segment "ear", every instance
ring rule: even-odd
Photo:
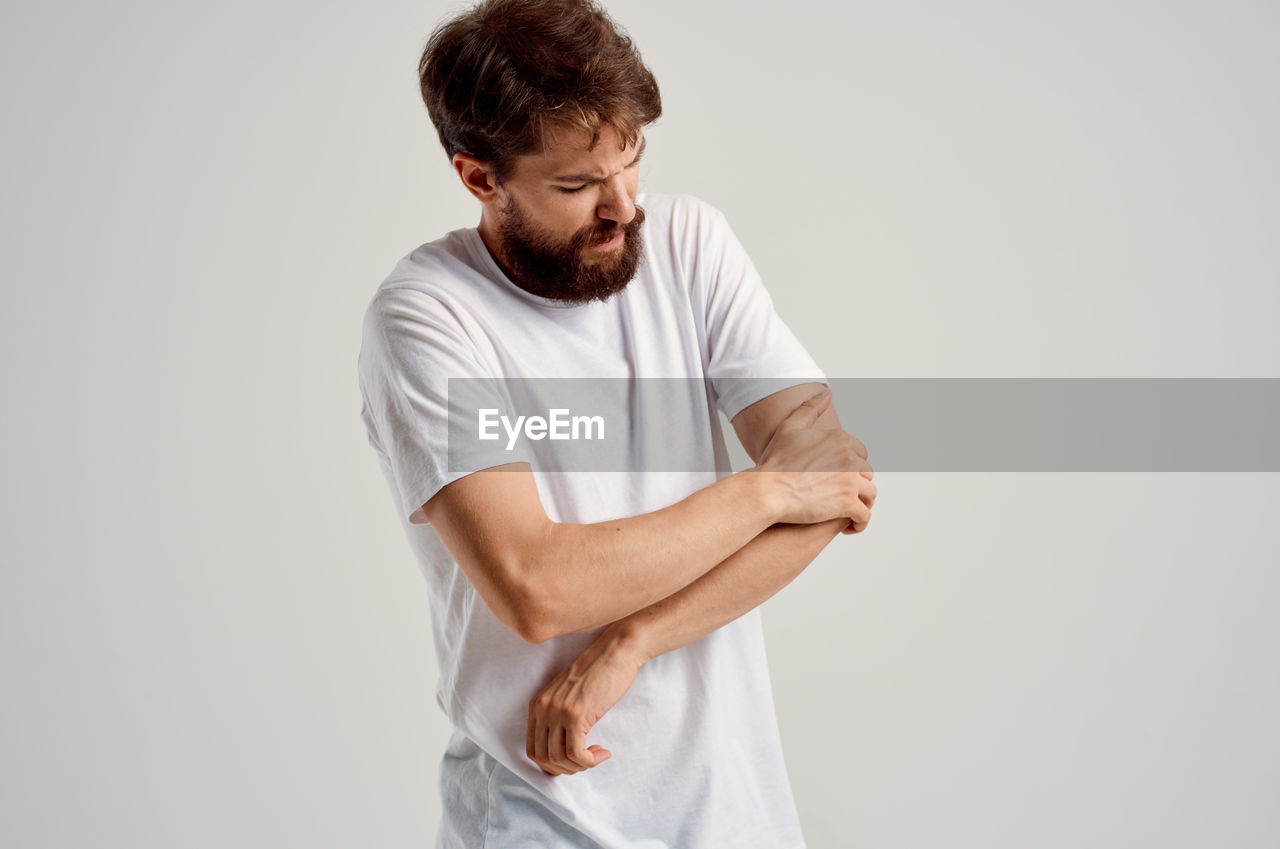
[[[459,152],[453,155],[452,163],[455,170],[465,188],[482,203],[488,204],[498,197],[501,191],[492,178],[492,168],[486,163],[468,154]]]

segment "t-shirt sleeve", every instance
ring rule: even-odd
[[[823,372],[779,315],[756,269],[722,213],[698,200],[695,213],[698,247],[694,278],[694,301],[704,312],[706,347],[706,372],[723,412],[731,419],[744,408],[771,394],[802,382],[827,382]]]
[[[446,485],[477,470],[506,463],[530,460],[523,450],[507,451],[499,444],[457,439],[461,394],[475,407],[477,391],[488,394],[494,407],[511,409],[498,376],[483,365],[465,331],[452,314],[427,295],[412,289],[392,289],[379,292],[366,309],[358,367],[363,419],[372,445],[378,451],[400,509],[412,524],[428,524],[422,505]],[[454,451],[450,451],[451,430],[455,437]],[[454,391],[453,406],[449,403],[451,385]]]

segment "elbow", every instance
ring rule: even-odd
[[[508,620],[505,624],[523,640],[530,644],[541,644],[568,632],[551,616],[544,603],[538,599],[529,597],[522,597],[511,608],[508,615]]]
[[[542,644],[560,635],[549,623],[532,620],[519,620],[510,626],[515,633],[524,641],[532,645]]]
[[[576,629],[567,627],[552,600],[557,595],[530,574],[535,570],[527,569],[506,570],[506,577],[498,594],[497,604],[490,605],[496,617],[509,629],[526,642],[532,644],[541,644]]]
[[[491,610],[504,625],[528,644],[541,644],[558,637],[608,623],[608,618],[598,621],[604,612],[586,599],[565,562],[564,545],[551,545],[549,529],[547,534],[539,537],[536,544],[507,545],[492,555],[487,569],[482,570],[492,597]],[[558,527],[553,523],[548,523],[548,529]]]

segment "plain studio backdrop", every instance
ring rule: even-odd
[[[449,730],[437,704],[426,592],[360,421],[355,367],[363,307],[396,260],[423,242],[479,221],[479,209],[453,177],[416,91],[416,60],[429,32],[461,3],[127,2],[5,3],[1,33],[2,150],[3,541],[0,844],[9,847],[404,847],[432,845],[438,813],[436,769]],[[663,88],[664,115],[649,131],[641,190],[696,194],[722,208],[757,264],[779,311],[830,377],[1278,377],[1280,14],[1257,2],[711,2],[611,0],[609,11],[633,35]],[[881,473],[875,520],[865,534],[839,538],[763,611],[787,765],[810,846],[879,848],[1274,847],[1280,844],[1280,700],[1275,473]]]

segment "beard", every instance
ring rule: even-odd
[[[573,303],[584,303],[594,300],[604,301],[625,288],[634,276],[643,257],[641,230],[645,217],[643,209],[635,206],[635,216],[626,226],[612,222],[578,231],[568,242],[559,242],[538,231],[512,197],[497,227],[497,233],[507,276],[521,289],[540,297]],[[616,236],[620,230],[625,234],[622,245],[606,250],[597,249],[593,245]],[[584,261],[583,256],[588,250],[599,255],[594,262]]]

